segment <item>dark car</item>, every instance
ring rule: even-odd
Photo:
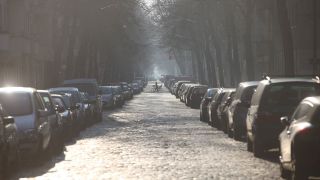
[[[126,100],[132,99],[133,98],[133,94],[128,85],[128,83],[124,82],[122,82],[118,85],[120,85],[122,92],[123,93]]]
[[[103,108],[110,108],[114,107],[114,99],[113,90],[112,86],[100,86],[100,92],[103,104]]]
[[[183,85],[181,84],[187,83],[191,83],[191,81],[178,81],[176,85],[176,88],[174,90],[174,96],[175,94],[176,98],[180,98],[179,97],[178,95],[180,94],[178,94],[180,90],[181,92],[180,87]]]
[[[43,100],[45,106],[48,112],[48,121],[49,121],[52,133],[52,137],[51,139],[50,146],[54,152],[58,151],[58,152],[62,151],[64,146],[64,142],[61,135],[63,130],[62,121],[61,116],[60,116],[58,111],[51,96],[49,92],[44,90],[37,90],[38,94],[39,93]]]
[[[210,125],[214,127],[219,128],[220,126],[218,118],[217,109],[221,102],[223,97],[225,94],[227,89],[219,89],[219,90],[212,99],[212,100],[208,105],[209,123],[208,121],[209,125]]]
[[[227,109],[230,105],[233,99],[233,97],[235,93],[235,89],[229,89],[225,94],[222,99],[220,104],[217,109],[217,113],[220,126],[220,129],[224,132],[226,133],[228,128],[228,118]]]
[[[291,175],[293,179],[308,179],[308,176],[320,176],[320,117],[320,96],[316,97],[309,97],[303,100],[296,109],[291,118],[287,117],[282,117],[281,120],[284,127],[285,127],[279,137],[280,145],[280,166],[281,174],[283,178],[290,178]]]
[[[69,94],[71,97],[71,104],[70,108],[75,112],[75,118],[78,122],[78,129],[79,131],[85,128],[88,123],[87,121],[89,121],[94,117],[88,117],[86,113],[86,109],[85,104],[86,103],[82,97],[81,92],[77,89],[79,88],[69,87],[56,87],[58,88],[53,88],[49,89],[49,92],[53,94],[62,94],[60,95]]]
[[[94,79],[75,79],[71,80],[66,80],[63,82],[63,86],[66,87],[73,87],[78,88],[79,91],[82,92],[88,93],[89,97],[88,98],[88,102],[93,105],[94,109],[94,115],[93,119],[96,121],[102,121],[103,116],[103,112],[101,96],[99,94],[99,87],[97,81]]]
[[[251,81],[249,82],[244,82],[240,83],[236,91],[236,93],[234,99],[229,108],[230,113],[228,125],[228,130],[229,137],[233,137],[236,140],[241,140],[246,134],[246,119],[249,107],[250,107],[252,95],[253,95],[254,91],[258,85],[259,81]]]
[[[201,85],[198,85],[194,86],[192,90],[189,91],[191,91],[190,94],[187,95],[186,101],[186,105],[191,107],[192,108],[199,108],[200,106],[200,104],[206,92],[207,92],[208,86]]]
[[[208,89],[202,100],[200,104],[200,121],[207,122],[209,121],[208,106],[208,105],[212,100],[212,99],[215,95],[217,92],[219,88],[212,88]]]
[[[63,130],[62,130],[63,140],[67,140],[73,136],[75,132],[74,131],[74,126],[76,123],[74,117],[73,118],[72,112],[67,104],[69,100],[65,100],[69,98],[70,97],[65,97],[62,95],[56,94],[52,94],[51,96],[53,100],[53,102],[57,108],[57,112],[58,111],[61,118],[61,122]]]
[[[112,90],[113,98],[114,102],[114,106],[117,107],[122,107],[124,105],[125,101],[124,95],[122,94],[121,87],[119,86],[111,86]]]
[[[0,180],[2,177],[3,179],[6,174],[7,169],[13,168],[15,166],[14,165],[18,164],[20,159],[19,140],[17,134],[17,128],[15,124],[15,121],[13,117],[8,115],[3,108],[1,104],[0,105]]]
[[[261,157],[265,150],[279,147],[278,135],[283,131],[283,127],[280,121],[280,117],[287,116],[291,116],[298,104],[306,97],[320,95],[320,85],[318,80],[299,78],[288,78],[270,79],[268,76],[266,79],[261,81],[258,86],[257,89],[252,98],[251,105],[249,109],[246,122],[247,122],[247,139],[248,151],[253,151],[255,157]]]
[[[19,140],[19,148],[24,155],[37,155],[37,157],[47,157],[47,151],[51,140],[52,134],[50,124],[48,118],[48,112],[45,107],[44,103],[41,96],[36,90],[32,88],[12,87],[6,88],[0,88],[0,102],[4,108],[9,114],[15,118],[15,122],[17,127]]]

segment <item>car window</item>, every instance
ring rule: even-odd
[[[32,104],[31,97],[29,93],[1,93],[0,96],[0,103],[2,104],[3,108],[7,111],[9,115],[14,116],[21,116],[25,115],[32,114],[33,109]]]
[[[37,93],[35,93],[34,96],[35,100],[35,104],[36,110],[45,110],[46,109],[43,101],[41,96]]]
[[[320,93],[320,89],[318,84],[314,83],[280,83],[282,84],[277,84],[271,85],[265,89],[265,91],[262,96],[260,106],[261,111],[266,111],[272,113],[280,113],[291,114],[295,109],[303,98],[310,96],[319,95]]]
[[[320,107],[318,107],[313,116],[311,120],[312,123],[316,125],[320,125]]]
[[[241,101],[246,102],[251,102],[252,97],[254,93],[256,87],[254,86],[250,87],[248,87],[242,91],[241,100]]]
[[[53,112],[54,110],[54,109],[53,105],[48,94],[45,94],[41,93],[42,99],[44,102],[45,107],[48,111]]]
[[[298,120],[304,118],[306,115],[307,117],[307,115],[312,108],[312,104],[306,103],[301,103],[297,108],[294,113],[292,117],[292,120]]]
[[[101,93],[104,94],[112,94],[112,88],[108,87],[101,87]]]

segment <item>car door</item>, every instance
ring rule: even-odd
[[[43,112],[47,111],[46,109],[43,101],[42,98],[39,93],[35,92],[33,97],[34,99],[36,115],[36,122],[38,130],[38,131],[42,136],[43,140],[42,144],[44,150],[47,146],[48,147],[51,137],[51,129],[49,121],[47,116],[37,112],[39,112],[39,111]]]

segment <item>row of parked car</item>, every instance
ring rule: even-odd
[[[0,179],[3,179],[6,174],[15,169],[19,164],[21,157],[33,160],[42,159],[46,159],[52,155],[63,151],[65,141],[69,140],[78,135],[80,131],[97,122],[102,121],[104,109],[122,106],[126,100],[131,99],[133,95],[142,92],[147,82],[142,79],[138,79],[129,84],[124,82],[120,83],[114,83],[109,86],[99,86],[95,79],[74,79],[64,81],[61,87],[51,88],[47,90],[38,90],[33,88],[23,87],[6,87],[0,88]]]
[[[198,100],[189,98],[193,91],[191,88],[199,86],[191,81],[172,78],[165,80],[165,84],[172,94],[186,102],[185,97],[196,107],[200,107],[200,120],[207,123],[211,126],[223,131],[231,138],[238,140],[246,140],[248,152],[252,152],[255,157],[264,157],[268,150],[275,149],[279,149],[279,156],[281,176],[287,179],[306,179],[310,176],[320,176],[320,80],[318,77],[312,78],[309,77],[271,78],[265,75],[261,81],[241,82],[237,88],[211,88],[201,85],[201,90],[198,96],[202,99],[199,105]]]

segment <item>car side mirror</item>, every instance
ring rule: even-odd
[[[4,125],[13,124],[15,123],[15,121],[13,117],[11,116],[7,116],[9,117],[4,117],[3,120]]]
[[[283,125],[284,126],[289,126],[290,125],[289,118],[286,116],[280,118],[281,122]]]

